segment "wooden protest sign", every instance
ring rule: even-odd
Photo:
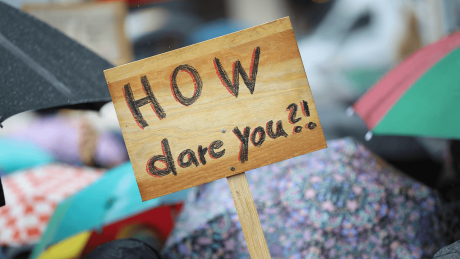
[[[327,147],[289,18],[284,18],[275,21],[166,53],[104,71],[143,201],[222,178],[227,177],[248,245],[252,257],[269,258],[268,251],[244,173],[249,170]],[[259,242],[251,243],[247,237],[261,237]],[[265,248],[255,251],[264,244]],[[256,223],[246,222],[243,218]]]

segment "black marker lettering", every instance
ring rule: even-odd
[[[222,83],[233,96],[238,97],[239,89],[239,73],[241,76],[245,84],[249,90],[252,95],[255,89],[256,78],[258,70],[259,59],[260,55],[260,47],[258,47],[254,50],[253,54],[250,68],[249,72],[250,76],[249,78],[239,60],[235,61],[233,65],[233,80],[231,81],[222,65],[219,60],[220,59],[214,58],[214,64],[216,72]]]
[[[173,95],[176,100],[177,101],[185,106],[188,106],[192,104],[200,97],[202,90],[203,83],[199,75],[197,70],[193,67],[186,64],[185,65],[181,65],[177,67],[176,68],[172,73],[170,78],[170,82],[171,90]],[[177,85],[176,79],[177,75],[180,71],[184,71],[188,73],[192,78],[195,85],[195,89],[194,94],[191,98],[184,97],[180,91]]]
[[[174,161],[172,157],[168,141],[166,138],[161,141],[162,145],[163,155],[160,155],[154,156],[148,160],[146,168],[146,171],[153,176],[158,177],[162,177],[167,175],[171,173],[171,172],[175,175],[177,175],[176,169],[174,163]],[[158,161],[162,162],[167,166],[164,168],[157,168],[154,163]]]
[[[265,139],[266,133],[265,135],[265,131],[263,127],[259,126],[260,127],[255,128],[252,133],[251,137],[251,141],[254,146],[258,147],[262,145]],[[258,136],[259,137],[258,141],[256,141],[256,137]]]
[[[284,131],[281,120],[280,119],[277,123],[276,128],[276,133],[273,133],[273,121],[271,121],[267,122],[266,127],[266,131],[269,137],[273,139],[275,139],[281,136],[288,137],[288,134]]]
[[[295,119],[298,107],[297,104],[293,103],[287,107],[287,110],[290,110],[289,116],[288,118],[290,123],[293,124],[294,124],[301,120],[301,117]]]
[[[302,131],[302,127],[300,126],[296,126],[295,128],[294,126],[293,134],[300,133]]]
[[[305,126],[311,130],[315,129],[317,126],[317,124],[313,122],[311,122],[309,123]]]
[[[303,113],[306,117],[309,117],[310,115],[309,107],[307,101],[302,101],[301,104],[302,109]]]
[[[193,163],[196,167],[200,165],[199,164],[194,152],[190,149],[187,149],[182,152],[179,155],[177,160],[180,167],[184,168],[188,167]],[[188,160],[189,161],[185,162],[183,160],[185,156],[188,156]]]
[[[135,100],[131,87],[129,83],[124,85],[123,92],[125,99],[130,110],[139,127],[143,129],[149,125],[144,119],[139,109],[142,106],[150,103],[152,108],[160,120],[166,117],[166,114],[156,99],[154,95],[148,80],[146,76],[141,76],[141,82],[143,86],[143,89],[147,96],[141,99]]]
[[[241,143],[240,145],[239,160],[242,164],[243,163],[246,161],[248,161],[248,146],[250,131],[250,127],[246,127],[244,130],[244,134],[242,134],[238,128],[239,127],[235,127],[233,131],[233,133],[237,136]]]
[[[223,146],[223,142],[221,140],[217,140],[213,142],[212,142],[209,147],[209,154],[211,158],[216,159],[220,158],[221,157],[225,154],[225,149],[221,150],[223,151],[215,152],[215,149],[218,149],[222,147]]]
[[[207,147],[204,148],[200,145],[199,144],[198,150],[198,154],[200,161],[203,165],[206,165],[206,160],[204,155],[207,153],[208,149]]]

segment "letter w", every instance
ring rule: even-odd
[[[144,93],[148,96],[140,99],[135,100],[131,87],[129,83],[124,86],[123,91],[125,99],[130,110],[139,127],[143,129],[149,125],[144,119],[139,109],[141,107],[149,103],[150,103],[152,108],[160,120],[166,117],[166,115],[162,108],[156,99],[154,95],[148,80],[146,76],[142,76],[141,80],[143,87]]]
[[[216,57],[214,60],[214,64],[217,74],[220,79],[222,83],[233,96],[238,97],[239,87],[239,73],[241,76],[245,84],[248,88],[251,94],[253,94],[255,87],[256,79],[258,68],[260,52],[260,46],[254,49],[249,73],[250,77],[249,78],[239,60],[233,63],[233,80],[231,81],[228,76],[225,70],[220,62]]]

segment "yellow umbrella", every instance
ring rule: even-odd
[[[88,231],[85,231],[70,237],[50,247],[39,255],[38,259],[68,259],[79,258],[89,239],[92,233]]]

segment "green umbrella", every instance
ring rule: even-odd
[[[457,32],[432,44],[421,49],[402,62],[391,71],[353,105],[354,110],[365,122],[370,130],[366,138],[369,139],[373,134],[385,135],[425,136],[452,139],[460,139],[460,32]]]

